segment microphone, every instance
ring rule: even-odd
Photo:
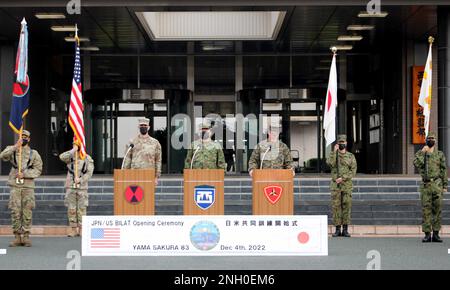
[[[200,148],[200,145],[198,145],[194,153],[192,158],[191,163],[190,169],[192,169],[194,160],[197,153]]]
[[[129,152],[134,146],[133,142],[132,144],[131,142],[126,153],[123,159],[122,165],[121,168],[122,170],[124,166],[124,163]]]
[[[260,165],[260,169],[262,169],[263,163],[266,155],[271,149],[272,145],[269,145],[269,146],[263,155]]]

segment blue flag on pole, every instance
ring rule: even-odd
[[[29,93],[30,83],[27,71],[28,71],[28,35],[27,24],[24,17],[21,23],[21,29],[19,43],[16,57],[15,74],[15,81],[13,87],[13,97],[9,124],[15,133],[20,134],[23,127],[23,120],[28,113],[29,105]]]

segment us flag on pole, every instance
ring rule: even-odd
[[[90,244],[91,248],[120,248],[120,228],[93,228],[92,230],[91,228]]]
[[[80,153],[80,158],[84,159],[86,155],[85,135],[83,114],[84,110],[82,93],[81,76],[80,51],[78,35],[75,35],[75,57],[74,72],[72,84],[69,113],[69,123],[74,133],[74,139],[79,141],[79,144],[81,144]]]

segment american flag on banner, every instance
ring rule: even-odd
[[[120,248],[120,228],[93,228],[92,230],[91,228],[90,244],[91,248]]]
[[[80,49],[78,36],[76,31],[75,42],[75,57],[74,72],[72,84],[69,113],[69,123],[74,133],[74,139],[81,144],[80,153],[80,158],[84,159],[86,155],[85,135],[83,114],[84,110],[83,101],[81,79]]]

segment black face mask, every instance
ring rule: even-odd
[[[140,132],[142,135],[146,135],[148,132],[148,128],[146,127],[140,127],[139,130],[140,128]]]
[[[22,146],[26,146],[29,142],[30,141],[26,139],[22,139]]]
[[[201,133],[202,139],[208,139],[210,135],[208,131],[202,131]]]
[[[429,148],[431,148],[435,145],[435,141],[433,140],[428,140],[427,139],[426,144]]]
[[[346,144],[339,144],[339,150],[344,150],[346,148]]]

